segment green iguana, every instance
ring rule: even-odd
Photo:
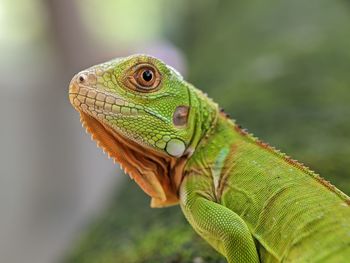
[[[180,203],[184,215],[196,231],[212,246],[227,258],[228,262],[350,262],[350,198],[335,187],[301,164],[256,138],[242,129],[223,112],[219,110],[218,105],[193,86],[185,81],[177,71],[156,58],[145,55],[136,55],[117,59],[94,66],[75,75],[70,84],[69,91],[70,102],[80,114],[82,124],[101,148],[124,169],[151,198],[151,207],[164,207]]]

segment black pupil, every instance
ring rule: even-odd
[[[152,80],[153,76],[153,74],[151,70],[145,70],[142,75],[143,79],[148,82]]]

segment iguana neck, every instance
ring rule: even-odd
[[[152,207],[160,207],[178,204],[178,193],[180,185],[184,176],[184,168],[191,157],[196,151],[196,149],[202,140],[208,138],[215,128],[219,114],[219,110],[218,105],[199,90],[189,85],[188,89],[190,101],[190,114],[188,124],[192,130],[192,137],[186,151],[182,157],[175,159],[170,157],[168,165],[169,169],[168,178],[169,178],[171,187],[168,187],[168,189],[172,188],[174,192],[172,193],[165,191],[166,194],[170,194],[171,199],[163,201],[153,198],[151,204]],[[162,173],[159,177],[164,175]]]
[[[191,157],[186,164],[184,171],[185,176],[193,174],[199,175],[210,178],[207,182],[211,182],[208,188],[214,190],[205,193],[211,195],[206,197],[214,201],[219,201],[223,189],[221,188],[225,185],[222,180],[227,177],[224,175],[229,173],[232,168],[233,163],[231,159],[235,156],[236,147],[242,140],[242,135],[235,131],[236,125],[233,120],[229,119],[225,113],[219,112],[215,124],[202,139],[199,143],[194,154]]]
[[[208,138],[215,128],[219,114],[219,109],[217,104],[213,100],[209,98],[199,90],[196,89],[189,85],[191,112],[189,119],[189,123],[192,127],[192,133],[193,135],[186,152],[188,159],[193,155],[201,141],[205,140],[205,138]]]
[[[207,131],[198,144],[195,152],[188,161],[186,165],[187,169],[199,169],[208,170],[212,169],[217,161],[218,157],[222,158],[229,155],[230,150],[239,138],[238,134],[234,132],[234,128],[236,124],[225,115],[225,113],[218,113],[214,123],[211,128],[207,130]]]

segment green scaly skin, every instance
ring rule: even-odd
[[[307,168],[242,130],[223,113],[218,110],[218,106],[201,92],[183,80],[176,71],[159,60],[145,55],[137,55],[129,57],[110,61],[90,68],[76,75],[70,85],[70,101],[81,114],[84,124],[97,142],[112,158],[121,163],[135,180],[152,198],[152,206],[157,207],[171,205],[179,202],[186,217],[195,230],[230,262],[348,262],[350,258],[350,198]],[[152,90],[139,84],[139,77],[135,76],[139,65],[149,65],[158,72],[159,83]],[[188,110],[179,112],[179,106]]]

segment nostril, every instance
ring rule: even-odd
[[[79,83],[85,83],[87,79],[87,76],[84,74],[80,74],[82,75],[79,75],[78,79]]]

